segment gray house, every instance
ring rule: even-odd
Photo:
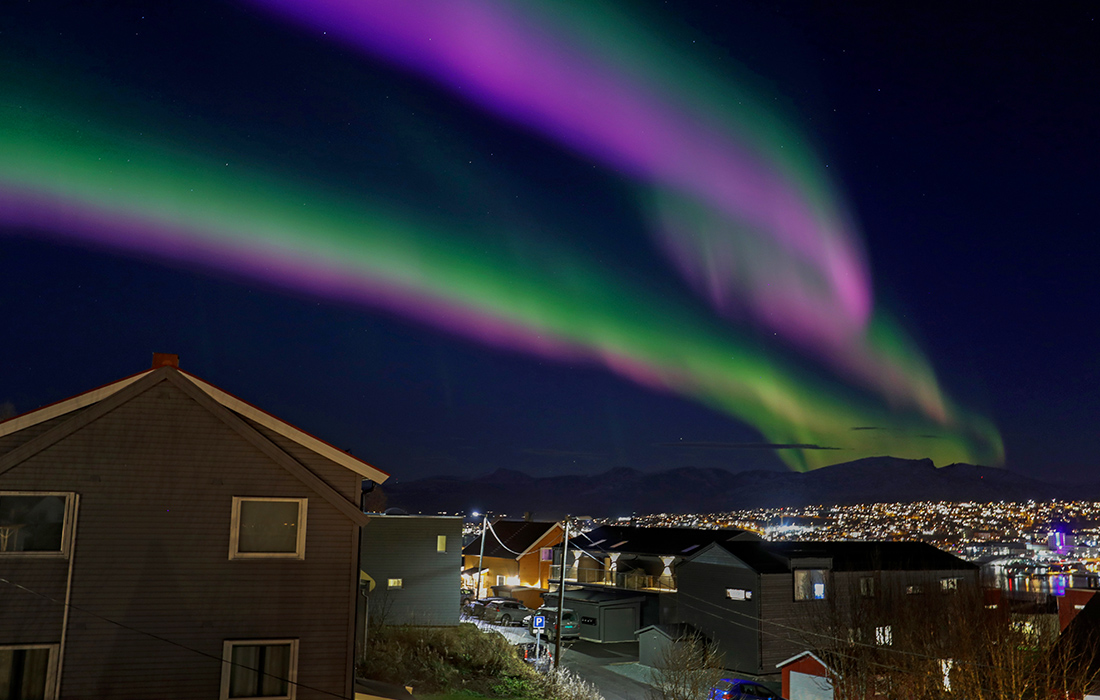
[[[370,522],[363,526],[360,549],[361,612],[384,617],[385,624],[409,624],[429,626],[453,626],[458,624],[460,612],[462,516],[425,516],[370,514]]]
[[[637,630],[653,625],[679,622],[676,610],[677,566],[686,557],[711,543],[747,539],[758,540],[757,536],[746,531],[684,528],[654,528],[610,525],[602,526],[570,540],[569,563],[565,570],[566,607],[574,609],[580,617],[580,634],[583,639],[601,642],[634,641]],[[560,576],[561,548],[555,551],[555,563],[550,578],[557,582]]]
[[[729,669],[752,675],[777,675],[777,664],[805,650],[813,640],[814,625],[840,610],[846,616],[853,606],[878,609],[870,602],[883,599],[884,593],[900,593],[902,598],[934,610],[936,597],[978,585],[978,567],[923,542],[761,542],[737,541],[711,543],[680,564],[677,570],[679,619],[717,642]],[[865,618],[868,630],[855,629],[851,632],[888,645],[892,630],[888,611],[882,618]]]
[[[368,521],[358,506],[361,480],[385,481],[385,473],[179,369],[175,355],[156,355],[152,369],[0,423],[0,697],[173,699],[255,697],[292,699],[352,697],[360,525]]]

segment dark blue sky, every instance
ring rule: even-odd
[[[706,60],[739,62],[773,89],[815,141],[862,223],[877,295],[898,313],[924,349],[949,394],[993,419],[1004,436],[1008,468],[1050,479],[1094,480],[1100,417],[1096,274],[1100,135],[1096,12],[1082,3],[1051,8],[1016,2],[985,8],[923,3],[854,3],[682,2],[648,5],[649,13],[681,36],[697,36]],[[484,347],[374,310],[314,298],[212,271],[83,247],[33,231],[0,228],[0,298],[6,339],[0,369],[0,400],[20,413],[146,368],[152,351],[179,352],[184,368],[406,480],[437,473],[474,474],[504,467],[539,473],[593,472],[617,466],[653,469],[690,465],[732,469],[783,468],[772,449],[676,449],[674,442],[759,443],[755,430],[687,400],[636,386],[593,366],[557,363]],[[483,210],[517,199],[524,216],[564,230],[583,220],[593,255],[614,257],[663,284],[676,284],[657,257],[624,233],[640,227],[625,186],[570,153],[461,105],[435,87],[232,3],[127,2],[123,3],[12,3],[0,15],[0,69],[27,81],[82,72],[115,85],[148,108],[118,119],[180,119],[198,142],[206,135],[268,157],[284,170],[318,171],[337,188],[362,188],[446,215],[477,219]],[[476,160],[488,153],[515,176],[440,205],[438,183],[418,166],[426,152]],[[270,81],[242,90],[257,72]]]

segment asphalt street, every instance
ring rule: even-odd
[[[606,700],[645,700],[649,686],[645,681],[649,676],[649,669],[638,664],[638,642],[603,644],[581,640],[563,641],[562,665],[597,687]],[[463,622],[470,622],[487,632],[500,633],[513,644],[535,642],[535,637],[523,626],[502,626],[475,619],[463,617]]]

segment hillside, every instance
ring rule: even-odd
[[[1002,469],[957,463],[937,469],[930,460],[911,460],[888,457],[873,457],[831,466],[808,473],[762,471],[730,472],[718,469],[683,468],[650,474],[629,468],[616,468],[600,474],[540,478],[509,469],[467,480],[445,477],[384,485],[389,504],[413,512],[431,513],[482,510],[515,515],[531,512],[543,517],[555,517],[568,512],[607,517],[640,513],[697,513],[768,507],[793,507],[817,504],[844,504],[954,500],[975,502],[1092,498],[1100,491],[1097,485],[1055,486]]]

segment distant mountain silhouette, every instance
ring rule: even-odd
[[[412,512],[429,513],[483,510],[517,516],[529,511],[543,517],[557,517],[567,512],[605,517],[657,513],[704,513],[753,508],[888,502],[945,501],[986,502],[1094,498],[1100,491],[1100,485],[1052,485],[1002,469],[959,463],[936,469],[930,459],[914,460],[883,456],[856,460],[805,473],[764,471],[730,472],[719,469],[686,467],[651,474],[622,466],[597,475],[537,477],[513,470],[503,470],[471,479],[443,477],[383,485],[390,504]]]

